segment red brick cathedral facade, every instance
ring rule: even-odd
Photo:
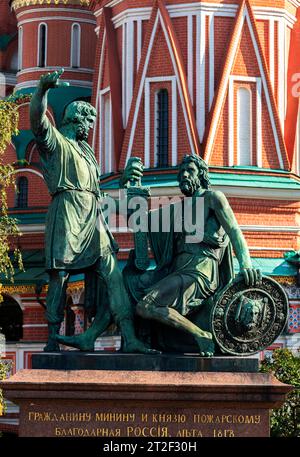
[[[0,2],[0,88],[2,97],[15,89],[19,95],[20,133],[7,150],[7,161],[15,164],[18,193],[11,189],[9,203],[11,214],[18,218],[23,235],[18,242],[23,252],[26,272],[17,272],[14,285],[4,284],[5,301],[0,306],[0,323],[7,338],[7,358],[14,360],[14,370],[30,366],[31,354],[42,349],[47,333],[43,304],[46,290],[43,257],[45,218],[50,198],[42,176],[39,158],[29,125],[29,98],[41,74],[65,67],[64,78],[71,86],[50,92],[48,114],[53,124],[59,127],[65,107],[74,100],[88,100],[97,108],[98,118],[90,141],[103,171],[102,188],[113,195],[117,193],[119,174],[131,156],[141,156],[146,168],[144,182],[152,187],[153,196],[173,196],[179,194],[176,181],[177,166],[185,153],[200,154],[209,164],[213,188],[222,190],[228,197],[247,240],[255,266],[276,279],[283,285],[290,299],[290,319],[285,333],[273,346],[300,347],[300,285],[297,281],[297,268],[284,260],[285,252],[300,249],[300,125],[299,121],[300,67],[298,60],[300,49],[300,1],[296,0],[51,0],[14,0]],[[62,332],[82,332],[86,324],[82,305],[84,298],[83,277],[77,276],[72,278],[68,288],[68,307]],[[124,263],[132,246],[131,235],[125,231],[115,234],[120,246],[119,259]],[[108,336],[99,341],[99,347],[113,346],[116,341]]]

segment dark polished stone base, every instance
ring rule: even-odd
[[[41,353],[32,355],[32,369],[62,370],[118,370],[141,371],[155,371],[200,372],[243,372],[254,373],[258,372],[259,362],[258,358],[240,357],[219,357],[207,358],[201,357],[195,354],[169,354],[155,355],[133,354],[127,354],[115,352],[110,353],[106,352],[101,352],[87,353],[79,351],[67,351],[58,353]]]

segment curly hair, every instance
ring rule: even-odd
[[[96,109],[89,103],[84,101],[76,101],[71,103],[66,107],[63,118],[62,125],[66,125],[72,123],[79,123],[85,118],[89,116],[96,117],[97,115]]]
[[[179,176],[181,172],[181,166],[185,164],[191,162],[195,163],[198,169],[199,173],[199,177],[201,184],[205,189],[209,189],[211,185],[210,182],[208,175],[208,166],[204,160],[198,156],[196,155],[185,155],[183,158],[181,163],[179,167],[179,172],[177,178],[179,181]]]

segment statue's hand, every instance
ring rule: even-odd
[[[242,275],[247,286],[257,286],[261,284],[262,280],[262,275],[261,270],[252,268],[241,268],[240,273],[240,275]]]
[[[42,90],[44,92],[52,88],[64,87],[69,86],[69,83],[65,81],[61,81],[60,78],[64,72],[64,69],[61,69],[61,70],[53,72],[54,73],[49,73],[42,75],[39,82],[39,86]]]
[[[143,175],[143,171],[144,167],[141,159],[136,157],[133,157],[129,159],[129,160],[126,167],[120,180],[120,187],[129,187],[130,183],[135,186],[141,186],[141,179]]]

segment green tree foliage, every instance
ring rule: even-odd
[[[6,378],[8,374],[9,368],[9,366],[0,359],[0,381]],[[1,389],[0,391],[0,416],[5,413],[5,405]]]
[[[7,198],[7,188],[14,184],[14,179],[13,166],[9,164],[5,164],[4,157],[6,148],[10,143],[13,135],[18,134],[18,104],[15,97],[11,97],[5,100],[0,100],[0,276],[13,281],[14,268],[13,263],[16,259],[21,267],[21,257],[20,253],[16,248],[13,259],[10,254],[11,248],[10,242],[12,238],[19,235],[19,231],[16,219],[9,217],[8,213]]]
[[[277,410],[273,410],[271,417],[271,435],[275,437],[300,437],[300,351],[295,354],[287,349],[278,349],[273,352],[272,358],[268,358],[262,362],[261,372],[270,372],[274,374],[278,380],[286,384],[292,385],[296,388],[288,394],[287,399],[283,406]]]
[[[11,249],[11,241],[13,237],[19,236],[19,231],[16,219],[9,217],[8,213],[7,194],[7,190],[9,186],[14,185],[14,170],[12,165],[6,164],[4,159],[6,147],[10,144],[13,135],[18,134],[18,104],[17,97],[13,96],[5,100],[0,100],[0,277],[13,281],[14,267],[14,261],[17,260],[19,268],[22,268],[22,264],[21,255],[18,249],[15,249],[13,257],[10,255]],[[7,374],[7,366],[0,360],[0,380],[4,379]],[[0,391],[0,416],[4,410],[4,404],[1,389]],[[0,282],[0,302],[2,301],[1,288]]]

